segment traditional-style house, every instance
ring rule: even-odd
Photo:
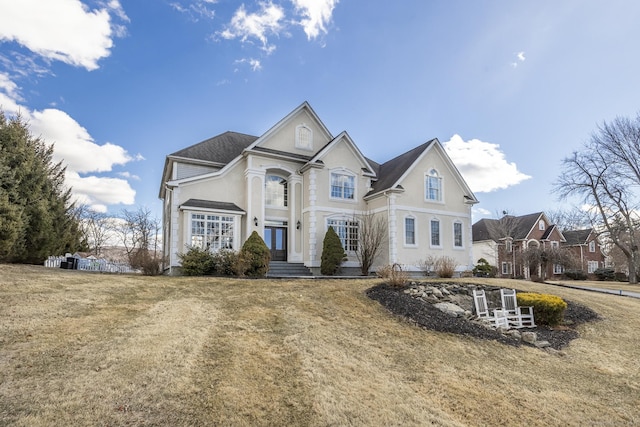
[[[431,255],[435,257],[447,256],[455,259],[457,272],[468,270],[473,267],[471,236],[471,207],[477,200],[437,139],[433,139],[391,160],[380,164],[364,156],[346,131],[334,137],[308,103],[304,102],[260,136],[226,132],[166,156],[159,197],[163,200],[163,249],[168,273],[180,267],[179,255],[193,245],[214,251],[224,248],[238,250],[254,230],[261,235],[271,250],[272,260],[305,266],[315,274],[319,273],[323,239],[328,227],[334,227],[349,257],[342,267],[345,273],[360,273],[356,252],[359,246],[361,221],[366,215],[382,218],[387,226],[387,235],[380,255],[374,262],[373,269],[396,262],[409,270],[418,270],[421,261]]]
[[[529,267],[520,254],[526,249],[535,247],[546,248],[559,248],[566,240],[563,234],[555,225],[551,223],[543,212],[539,212],[521,216],[514,216],[506,215],[500,219],[481,219],[472,225],[474,259],[476,263],[480,257],[486,259],[489,264],[497,267],[497,275],[501,277],[518,277],[526,278],[543,275],[538,266],[534,271]],[[562,265],[551,264],[547,266],[546,277],[563,274],[564,270]]]
[[[563,246],[572,251],[574,258],[579,264],[579,269],[588,274],[593,274],[597,269],[605,267],[605,258],[597,235],[591,227],[587,229],[564,231],[563,234],[566,240]]]

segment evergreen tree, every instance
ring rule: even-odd
[[[345,252],[339,237],[333,228],[329,227],[323,241],[323,249],[321,257],[321,275],[334,275],[339,269],[343,261],[347,259]]]
[[[240,253],[240,257],[243,262],[246,263],[244,273],[251,277],[258,277],[265,276],[269,270],[270,252],[264,241],[256,231],[253,231],[252,233],[242,246]]]
[[[8,118],[0,110],[0,261],[24,263],[41,263],[49,255],[79,250],[81,236],[77,219],[73,214],[70,189],[64,188],[64,177],[65,169],[61,163],[53,163],[53,146],[47,145],[41,138],[35,138],[31,135],[26,122],[20,117]]]

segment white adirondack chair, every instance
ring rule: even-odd
[[[536,327],[534,319],[533,307],[527,306],[518,306],[515,289],[500,289],[502,306],[501,311],[507,319],[510,326],[517,328],[529,327],[532,328]]]
[[[484,290],[473,290],[473,298],[477,317],[481,320],[488,322],[491,326],[496,327],[509,328],[509,323],[507,318],[504,314],[502,310],[494,310],[491,312],[488,308],[486,295]]]

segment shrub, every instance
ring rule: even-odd
[[[342,246],[340,239],[333,228],[329,227],[323,240],[323,248],[321,258],[321,275],[334,275],[339,269],[343,261],[346,261],[346,254]]]
[[[229,276],[238,275],[238,266],[239,254],[233,250],[227,249],[222,249],[217,252],[213,254],[213,270],[216,274],[225,276]],[[244,271],[241,272],[244,274]]]
[[[436,260],[435,265],[435,271],[437,275],[441,278],[449,278],[453,277],[454,273],[455,273],[456,261],[455,259],[447,256],[442,256]]]
[[[628,278],[627,274],[623,272],[615,272],[615,280],[619,282],[628,282],[629,279]]]
[[[594,275],[596,276],[597,280],[603,281],[607,281],[614,280],[615,278],[615,273],[613,269],[609,268],[600,268],[594,271]]]
[[[198,276],[210,274],[214,271],[214,259],[212,254],[208,250],[195,247],[189,247],[186,253],[177,254],[182,264],[182,273],[189,276]]]
[[[436,261],[435,257],[431,255],[429,255],[423,260],[419,261],[419,267],[425,276],[430,276],[433,272],[434,274],[434,269]]]
[[[266,275],[269,269],[270,255],[270,251],[263,240],[257,232],[258,231],[253,231],[249,238],[245,241],[239,254],[239,261],[236,265],[236,272],[240,275],[245,274],[251,277],[260,277]]]
[[[391,286],[397,287],[401,287],[405,285],[409,280],[409,276],[407,272],[403,271],[401,265],[395,263],[392,265],[388,265],[381,268],[377,270],[377,274],[380,278],[385,279],[387,284]]]
[[[533,293],[517,293],[516,297],[519,306],[532,306],[534,311],[534,319],[537,324],[553,326],[560,324],[563,320],[564,313],[567,307],[567,303],[562,298],[553,295]]]
[[[588,276],[587,275],[584,271],[580,270],[565,270],[564,275],[568,278],[574,280],[586,280]]]
[[[480,258],[477,265],[473,269],[473,275],[477,277],[495,277],[495,273],[494,269],[485,258]]]

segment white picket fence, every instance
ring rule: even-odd
[[[67,262],[67,259],[72,257],[77,259],[77,270],[114,273],[138,273],[139,271],[132,269],[130,265],[123,263],[114,262],[103,259],[96,259],[92,257],[88,258],[82,258],[75,255],[69,255],[63,256],[49,256],[47,260],[45,260],[44,265],[45,267],[54,268],[60,268],[62,262]]]

